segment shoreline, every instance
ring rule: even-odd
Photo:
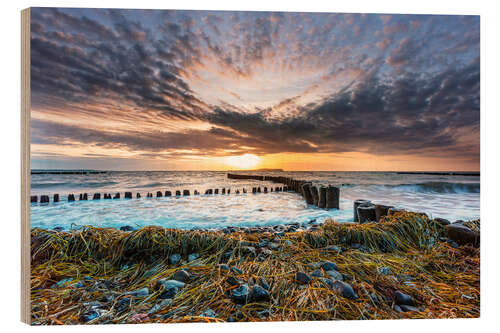
[[[168,322],[198,322],[370,319],[423,318],[479,318],[479,272],[480,256],[478,247],[459,245],[451,240],[446,222],[409,212],[396,212],[377,223],[339,223],[328,221],[312,230],[268,231],[245,232],[237,229],[232,232],[166,229],[161,227],[146,227],[133,231],[88,227],[70,232],[32,229],[31,293],[33,325]],[[459,222],[479,235],[480,221]]]

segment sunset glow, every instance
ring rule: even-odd
[[[31,34],[32,67],[31,168],[79,168],[125,170],[216,170],[262,168],[278,168],[289,170],[479,170],[479,18],[473,16],[404,15],[305,13],[65,9],[33,8]]]

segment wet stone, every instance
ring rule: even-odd
[[[250,299],[254,302],[270,301],[270,296],[268,291],[259,285],[255,285],[251,288],[250,295]]]
[[[121,226],[120,229],[122,231],[128,231],[126,232],[131,231],[132,231],[135,229],[132,227],[127,225],[125,226]]]
[[[175,280],[185,283],[190,280],[191,276],[186,270],[181,269],[181,270],[176,271],[173,276],[172,279]]]
[[[230,295],[232,300],[236,303],[239,304],[245,304],[248,302],[249,298],[249,289],[247,284],[244,284],[240,286],[239,287],[232,290]]]
[[[169,261],[171,265],[176,265],[180,262],[181,258],[180,254],[173,254],[169,257]]]
[[[352,287],[352,286],[347,283],[340,281],[335,281],[333,282],[333,286],[332,288],[340,295],[345,298],[352,299],[357,299],[358,297],[354,291]]]
[[[301,284],[307,284],[312,280],[310,276],[307,274],[303,272],[297,272],[295,275],[295,281],[296,281]]]
[[[191,253],[193,254],[189,254],[188,257],[188,262],[194,261],[195,260],[199,258],[200,256],[200,254],[198,253]]]
[[[241,284],[241,281],[232,276],[231,276],[227,278],[226,281],[229,285],[233,286],[237,286]]]
[[[401,304],[401,305],[398,306],[400,307],[402,311],[406,312],[413,311],[418,312],[421,310],[413,306]]]
[[[324,270],[327,271],[333,270],[337,271],[338,270],[338,266],[335,263],[327,261],[328,262],[322,262],[320,267]]]
[[[330,271],[325,271],[326,276],[327,275],[331,278],[335,280],[342,281],[343,279],[343,275],[337,271],[335,270],[328,270]]]
[[[390,273],[390,268],[388,267],[379,267],[378,269],[378,273],[382,275],[389,275]]]
[[[314,277],[321,277],[323,274],[321,270],[319,269],[317,269],[313,271],[310,275]]]
[[[415,304],[415,303],[412,297],[406,294],[399,291],[398,290],[395,294],[395,301],[397,305],[405,305],[414,306]]]
[[[206,310],[199,315],[205,317],[215,318],[217,317],[216,313],[211,309],[210,308]]]
[[[260,277],[259,281],[260,287],[261,285],[264,289],[269,290],[270,288],[270,287],[267,281],[264,277]]]

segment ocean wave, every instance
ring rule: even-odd
[[[401,190],[406,190],[418,192],[429,193],[480,193],[480,183],[463,183],[441,182],[427,182],[423,183],[411,184],[387,185],[383,185],[386,186],[394,187]]]

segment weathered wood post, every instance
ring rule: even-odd
[[[260,193],[261,193],[261,188],[259,187],[261,186],[257,187],[257,192]]]
[[[172,192],[170,191],[165,191],[165,197],[169,197],[172,196]]]
[[[228,188],[227,190],[227,194],[230,195],[231,190]]]
[[[75,199],[74,194],[69,194],[68,197],[68,202],[75,201]]]
[[[214,194],[219,194],[219,189],[218,188],[214,190]]]
[[[35,195],[30,197],[30,202],[33,203],[37,203],[38,201],[38,196]]]
[[[54,202],[59,202],[59,194],[54,194],[53,197],[53,202],[56,203]]]
[[[141,194],[138,192],[136,195],[137,200],[138,199],[141,198]]]
[[[311,189],[311,193],[313,198],[313,205],[318,206],[319,198],[318,188],[315,186],[311,186],[310,189]]]
[[[366,205],[371,205],[371,201],[362,199],[359,199],[354,201],[354,214],[353,221],[355,222],[359,222],[358,216],[358,212],[357,209],[359,206]]]
[[[47,195],[41,195],[40,198],[40,203],[49,203],[49,196]]]
[[[181,194],[180,190],[176,190],[175,194],[176,196],[180,196]]]
[[[183,190],[183,196],[190,196],[190,191],[188,190]]]
[[[339,202],[340,200],[340,189],[337,187],[332,186],[328,186],[326,189],[326,208],[329,209],[333,208],[338,209],[340,208]]]
[[[120,194],[118,191],[118,194],[117,192],[113,198],[114,199],[120,199]]]
[[[157,191],[156,196],[158,198],[163,196],[161,191]]]
[[[283,189],[283,191],[288,192],[288,186],[284,186]]]
[[[247,190],[244,188],[242,189],[243,193],[247,193]]]
[[[240,194],[240,192],[237,188],[236,193],[236,194]]]
[[[226,194],[226,189],[224,188],[222,188],[221,193],[221,194],[225,195],[223,194]]]
[[[311,185],[310,183],[306,183],[302,185],[302,194],[305,199],[307,204],[313,204],[313,199],[312,194],[310,189]]]
[[[101,198],[101,197],[100,193],[94,193],[93,198],[93,200],[100,200]]]
[[[83,194],[84,195],[80,194],[80,200],[88,200],[88,195],[87,193],[83,193]]]
[[[199,193],[195,188],[194,193],[194,195],[199,195]]]
[[[267,187],[264,187],[264,193],[267,193],[268,191]]]
[[[130,192],[125,192],[124,197],[126,199],[132,199],[132,193]]]
[[[147,198],[152,198],[153,196],[153,194],[149,192],[147,194]]]
[[[257,191],[256,187],[252,187],[252,192],[254,195]]]
[[[394,207],[390,206],[377,204],[375,206],[376,220],[377,222],[381,220],[379,219],[384,216],[387,216],[389,212],[389,209]]]
[[[405,210],[401,208],[400,208],[393,207],[388,210],[388,216],[390,216],[398,213],[405,212]]]
[[[318,202],[318,207],[321,208],[326,208],[326,187],[322,186],[319,189],[319,194],[318,192],[319,197]]]
[[[376,220],[375,207],[372,205],[361,205],[357,207],[357,211],[359,223],[363,223],[375,221]]]

